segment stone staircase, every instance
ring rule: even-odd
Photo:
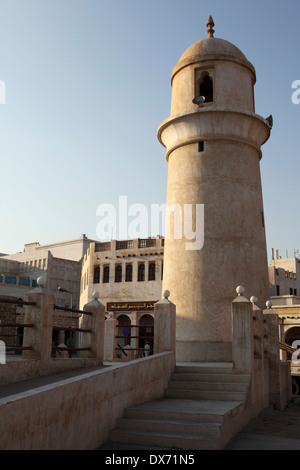
[[[177,365],[163,398],[131,407],[126,409],[123,417],[118,420],[117,429],[111,431],[109,442],[102,449],[126,449],[129,445],[131,449],[152,448],[206,450],[214,450],[223,448],[236,433],[236,428],[240,413],[243,411],[251,375],[243,374],[238,374],[233,371],[231,363],[193,364]]]

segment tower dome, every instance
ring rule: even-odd
[[[251,112],[255,112],[254,97],[254,87],[256,80],[256,74],[255,69],[240,49],[227,40],[214,38],[213,21],[210,16],[207,24],[208,28],[208,37],[200,40],[191,45],[181,56],[177,64],[172,71],[171,79],[172,89],[171,116],[197,108],[193,102],[194,97],[205,96],[205,105],[226,109],[231,109]]]
[[[198,41],[191,45],[181,56],[172,73],[172,82],[174,77],[180,70],[189,65],[196,64],[197,62],[201,62],[215,60],[225,60],[235,62],[245,66],[253,73],[255,84],[256,77],[255,70],[252,64],[248,61],[246,57],[240,49],[230,42],[226,40],[218,38],[211,37],[209,38],[205,38]]]

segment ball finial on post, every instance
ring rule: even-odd
[[[92,294],[93,301],[94,300],[98,300],[100,295],[101,294],[97,291],[94,291]]]
[[[245,288],[242,286],[238,286],[236,289],[236,293],[237,291],[238,296],[240,296],[245,292]]]
[[[165,290],[163,293],[163,297],[167,300],[168,300],[168,298],[170,295],[170,291],[169,290]]]
[[[41,276],[37,279],[37,283],[40,288],[45,288],[46,286],[46,278],[45,276]]]

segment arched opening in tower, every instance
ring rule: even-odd
[[[204,76],[202,81],[200,84],[200,95],[205,97],[205,103],[214,101],[213,100],[213,81],[212,81],[208,74]]]

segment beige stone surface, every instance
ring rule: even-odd
[[[167,351],[175,351],[176,347],[176,306],[166,298],[165,298],[155,304],[155,315],[154,338],[155,338],[154,345],[154,354],[156,354]]]
[[[163,353],[127,363],[110,366],[72,377],[62,377],[46,384],[36,388],[22,390],[22,385],[15,385],[15,393],[0,397],[0,412],[1,416],[0,427],[1,438],[0,445],[0,450],[77,450],[96,449],[107,440],[110,430],[115,427],[117,419],[121,417],[125,408],[147,401],[162,397],[165,389],[175,366],[175,353]]]
[[[243,429],[228,445],[226,450],[300,450],[300,402],[296,400],[290,402],[288,406],[282,411],[277,410],[270,406],[264,410]]]

